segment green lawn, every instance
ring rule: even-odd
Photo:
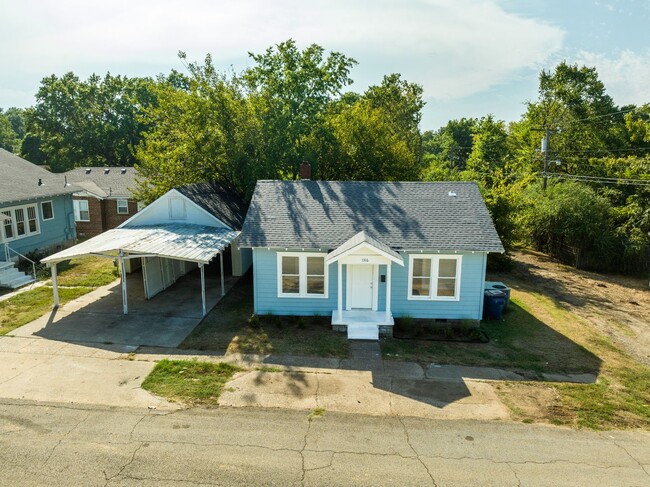
[[[59,291],[60,304],[62,305],[116,279],[115,268],[111,260],[94,257],[83,257],[85,258],[74,259],[67,263],[61,265],[59,282],[60,286]],[[0,335],[4,335],[17,328],[36,319],[52,310],[53,306],[53,291],[51,286],[47,285],[23,292],[0,303]]]
[[[502,321],[489,321],[481,323],[481,329],[491,340],[487,343],[466,343],[439,341],[407,340],[392,338],[382,340],[381,346],[384,357],[390,359],[414,361],[426,364],[430,363],[468,365],[504,368],[521,372],[534,379],[539,372],[564,373],[598,372],[601,361],[582,346],[572,341],[545,324],[527,309],[526,304],[514,296]]]
[[[334,332],[331,328],[331,318],[327,316],[287,317],[265,315],[261,316],[253,316],[253,301],[252,278],[250,273],[241,279],[217,305],[199,326],[181,344],[180,348],[203,350],[214,350],[223,353],[273,354],[285,354],[311,356],[344,358],[348,356],[349,345],[345,334]]]
[[[142,384],[142,388],[172,401],[180,402],[189,405],[216,405],[224,386],[240,368],[226,363],[215,363],[201,362],[194,360],[169,360],[165,359],[158,362],[152,371]]]

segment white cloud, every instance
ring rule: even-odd
[[[564,34],[559,28],[505,11],[496,0],[407,0],[396,2],[385,0],[319,0],[308,2],[293,0],[260,1],[158,0],[95,2],[86,0],[1,2],[0,11],[4,26],[0,31],[0,63],[14,68],[0,77],[30,75],[38,79],[53,72],[58,74],[71,70],[82,73],[89,69],[102,72],[117,66],[150,66],[155,72],[177,67],[176,52],[184,49],[192,59],[200,59],[209,51],[218,62],[244,64],[247,51],[259,52],[269,46],[292,37],[301,45],[315,42],[356,58],[361,63],[352,76],[367,82],[377,82],[380,73],[401,72],[405,78],[422,84],[428,97],[441,100],[457,98],[483,91],[513,76],[521,69],[539,66],[561,47]]]
[[[644,51],[640,52],[625,50],[614,56],[582,51],[577,56],[577,63],[595,67],[601,80],[604,84],[607,92],[618,105],[633,104],[642,104],[650,102],[650,48]]]

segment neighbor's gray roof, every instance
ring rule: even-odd
[[[306,248],[321,248],[334,249],[359,232],[364,230],[393,249],[416,250],[447,250],[503,252],[503,247],[478,188],[474,182],[364,182],[306,181],[258,181],[242,231],[239,245],[243,247]]]
[[[378,249],[391,256],[398,261],[403,263],[403,258],[388,246],[382,242],[368,235],[366,231],[361,231],[335,249],[327,255],[327,261],[330,262],[335,260],[339,256],[364,244],[368,244]]]
[[[3,149],[0,149],[0,204],[18,202],[33,199],[50,197],[63,194],[73,193],[79,189],[73,186],[65,186],[63,174],[54,174],[49,171]],[[39,178],[43,184],[38,186]]]
[[[69,182],[78,183],[85,190],[102,198],[110,197],[115,198],[133,198],[132,191],[137,184],[136,179],[138,175],[134,167],[80,167],[71,170],[65,173]],[[92,184],[84,186],[84,182],[88,182]],[[104,172],[108,169],[108,173]]]
[[[243,198],[235,192],[227,189],[222,184],[215,182],[203,182],[175,188],[175,189],[234,230],[241,230],[246,214],[248,206]]]
[[[208,263],[216,255],[221,252],[238,236],[239,232],[208,226],[188,224],[171,223],[157,225],[124,227],[109,230],[76,245],[42,259],[46,263],[53,263],[84,255],[97,254],[111,256],[117,256],[120,250],[126,253],[155,255],[167,258],[191,261],[201,263]]]

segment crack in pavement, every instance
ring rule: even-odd
[[[650,476],[650,474],[644,465],[627,450],[623,445],[619,444],[616,440],[612,439],[610,439],[614,445],[615,445],[625,452],[634,462],[638,464],[640,468],[644,471],[646,475]]]
[[[68,431],[64,434],[54,446],[45,460],[42,465],[45,466],[49,461],[53,455],[55,451],[62,443],[67,436],[68,436],[77,428],[91,416],[90,412],[87,412],[85,416],[80,420]]]
[[[152,477],[142,476],[124,475],[120,478],[141,481],[148,481],[146,480],[157,482],[167,482],[186,483],[190,485],[203,486],[219,486],[224,484],[218,484],[191,480],[174,478],[166,478]]]
[[[146,443],[142,442],[135,448],[130,458],[119,470],[116,474],[110,477],[107,476],[105,470],[103,471],[106,481],[104,487],[108,486],[109,482],[115,479],[121,475],[123,471],[133,463],[135,459],[135,457],[138,452]]]
[[[521,479],[519,477],[513,466],[510,464],[506,464],[513,473],[517,481],[517,487],[521,487],[522,485]]]
[[[303,445],[300,451],[298,451],[301,457],[301,485],[304,486],[305,484],[305,479],[306,473],[304,452],[306,448],[307,444],[307,438],[309,433],[311,429],[311,422],[312,422],[311,418],[307,418],[307,428],[305,434],[303,438]]]
[[[426,464],[421,460],[419,453],[415,449],[411,443],[409,434],[405,424],[400,416],[396,416],[401,425],[402,425],[406,440],[407,443],[415,455],[415,457],[425,469],[427,473],[431,480],[433,487],[437,487],[437,484],[431,472]]]

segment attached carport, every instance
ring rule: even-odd
[[[125,263],[133,259],[142,259],[145,295],[148,299],[163,290],[197,265],[201,271],[202,316],[207,315],[205,276],[205,266],[218,255],[220,260],[221,295],[225,295],[225,282],[223,260],[223,252],[238,236],[240,232],[229,228],[183,223],[159,223],[151,225],[127,226],[110,230],[41,260],[51,268],[55,308],[59,306],[59,298],[57,276],[57,263],[71,259],[89,255],[113,259],[118,261],[121,274],[121,284],[123,313],[128,315],[128,294]]]

